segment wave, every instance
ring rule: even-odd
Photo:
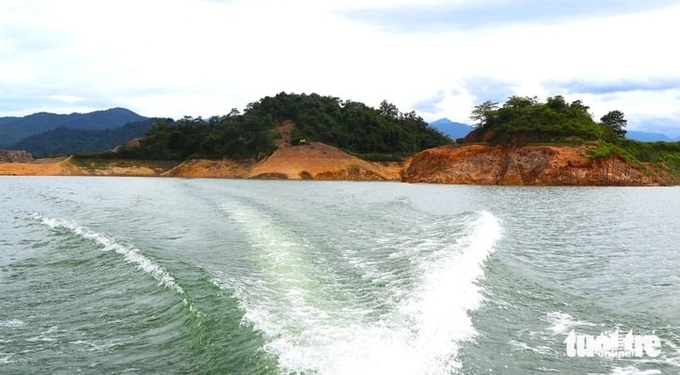
[[[33,218],[41,221],[45,225],[53,229],[65,229],[76,235],[88,240],[90,240],[102,247],[102,251],[113,251],[123,256],[124,260],[129,263],[133,264],[140,270],[148,274],[158,281],[159,285],[172,290],[184,297],[183,301],[185,305],[188,305],[191,311],[195,311],[193,304],[189,303],[186,298],[184,289],[180,286],[165,268],[146,257],[134,246],[118,242],[113,238],[101,233],[96,232],[80,225],[73,221],[47,217],[37,213],[32,216]]]
[[[662,373],[661,371],[653,369],[651,370],[640,370],[633,366],[627,366],[625,367],[616,367],[612,369],[610,375],[661,375]]]
[[[484,275],[484,263],[502,234],[499,221],[491,212],[474,213],[474,218],[462,217],[467,221],[464,232],[452,243],[446,238],[429,238],[428,246],[437,248],[429,253],[409,252],[412,271],[417,274],[408,290],[403,289],[404,296],[392,306],[387,307],[379,301],[368,301],[360,296],[372,288],[386,288],[391,284],[371,285],[347,285],[336,275],[322,274],[320,269],[314,266],[315,258],[326,256],[300,235],[275,218],[248,206],[231,203],[223,207],[247,237],[261,268],[252,278],[221,276],[212,280],[218,287],[230,290],[239,301],[246,323],[262,333],[266,342],[263,349],[277,358],[283,373],[351,374],[450,374],[461,367],[458,351],[462,343],[473,338],[476,334],[469,312],[478,308],[482,302],[482,288],[478,282]],[[338,300],[334,295],[345,293],[351,286],[358,297],[353,300]],[[385,277],[394,277],[394,271],[375,266],[370,272],[383,272]],[[331,244],[324,252],[340,251]],[[419,235],[436,237],[425,230]],[[408,242],[408,238],[397,238],[392,241]],[[354,282],[372,282],[362,279]]]
[[[26,324],[25,322],[20,320],[14,319],[10,320],[4,321],[0,321],[0,327],[9,328],[16,328],[25,326]]]
[[[413,293],[398,309],[413,321],[410,329],[416,329],[417,333],[410,343],[413,348],[425,348],[427,353],[419,353],[419,349],[413,359],[421,362],[419,373],[450,373],[462,364],[455,358],[459,348],[459,343],[472,338],[476,333],[468,313],[478,308],[483,300],[481,287],[477,281],[484,276],[484,262],[492,251],[501,234],[501,229],[498,219],[488,212],[482,212],[476,220],[470,223],[466,232],[451,248],[444,247],[440,253],[420,266],[422,276],[419,285]]]
[[[589,326],[596,326],[596,324],[584,321],[578,320],[574,318],[571,315],[558,311],[547,313],[547,319],[550,324],[548,330],[554,335],[567,335],[574,327]]]
[[[257,324],[257,328],[271,333],[275,328],[266,326],[267,322],[257,317],[259,313],[273,316],[285,314],[286,306],[300,306],[323,300],[316,287],[323,283],[316,275],[314,268],[314,262],[307,244],[293,232],[280,225],[270,216],[250,207],[231,204],[224,207],[232,219],[243,231],[250,246],[250,260],[254,269],[249,271],[247,276],[240,274],[229,283],[237,293],[246,319]],[[259,305],[262,295],[252,291],[266,294],[270,298],[284,297],[284,303],[267,305],[260,305],[260,308],[251,308],[251,306]]]
[[[524,342],[513,340],[509,340],[508,343],[515,348],[526,351],[530,351],[537,354],[544,356],[554,355],[556,352],[554,349],[546,346],[531,346]]]

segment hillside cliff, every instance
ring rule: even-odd
[[[227,159],[217,160],[194,159],[186,161],[163,173],[162,176],[179,177],[241,178],[259,179],[328,180],[400,180],[402,175],[403,163],[374,163],[365,161],[350,155],[334,147],[318,142],[313,142],[307,145],[289,146],[280,148],[267,158],[259,162],[237,161]]]
[[[678,178],[650,165],[634,165],[615,154],[602,158],[591,158],[585,155],[590,146],[500,146],[471,145],[457,148],[446,146],[426,150],[416,154],[403,176],[402,181],[412,182],[463,184],[536,185],[615,186],[649,186],[678,184]]]

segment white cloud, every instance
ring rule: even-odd
[[[73,104],[81,101],[84,99],[75,96],[67,95],[52,95],[48,98],[59,102]]]
[[[680,101],[675,90],[660,90],[611,94],[554,92],[550,82],[607,82],[678,79],[678,62],[671,39],[680,33],[680,6],[670,6],[659,0],[658,8],[637,6],[628,11],[598,13],[591,5],[571,6],[568,18],[541,18],[537,10],[531,18],[510,15],[500,23],[488,23],[496,15],[489,13],[517,2],[517,8],[539,6],[529,0],[475,2],[471,0],[417,2],[413,0],[353,0],[342,2],[299,0],[284,2],[269,0],[230,1],[202,0],[33,1],[3,0],[0,16],[0,116],[26,114],[47,108],[64,113],[76,107],[81,111],[123,106],[148,116],[217,115],[280,91],[316,93],[357,100],[376,107],[385,98],[406,112],[438,95],[442,99],[426,107],[433,112],[420,114],[430,121],[442,116],[466,123],[472,105],[491,98],[481,96],[513,94],[544,97],[561,93],[569,100],[581,99],[598,114],[607,109],[621,109],[634,124],[652,115],[672,119]],[[386,15],[417,8],[418,21],[427,21],[427,9],[458,9],[488,22],[470,30],[445,23],[461,21],[439,15],[439,27],[397,30],[348,16],[348,12],[366,9],[384,9]],[[52,99],[62,98],[63,108]],[[411,15],[404,11],[400,23]]]

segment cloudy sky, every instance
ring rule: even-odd
[[[0,0],[0,116],[24,115],[40,111],[67,113],[124,107],[146,116],[180,117],[186,115],[207,117],[227,113],[233,107],[241,109],[248,103],[279,92],[316,93],[364,102],[375,107],[385,98],[404,111],[415,110],[428,121],[444,117],[467,123],[472,106],[487,100],[503,101],[510,95],[547,97],[561,94],[569,101],[580,99],[590,107],[596,119],[614,108],[625,112],[630,128],[680,135],[680,62],[677,38],[680,32],[680,1],[658,0],[293,0],[58,0]]]

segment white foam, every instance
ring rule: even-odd
[[[577,320],[570,315],[569,314],[557,311],[547,314],[547,320],[552,325],[547,329],[555,335],[566,335],[573,327],[584,326],[595,326],[595,324],[583,321]]]
[[[212,280],[217,286],[230,289],[239,300],[245,321],[263,333],[266,341],[265,350],[277,357],[283,372],[329,374],[449,374],[462,365],[457,357],[460,344],[476,335],[469,312],[479,307],[483,299],[478,281],[484,274],[483,265],[501,234],[500,223],[491,213],[483,212],[469,225],[465,234],[454,244],[440,243],[436,251],[424,256],[415,252],[412,259],[419,276],[414,285],[400,301],[388,311],[375,311],[373,306],[347,304],[340,306],[316,300],[319,296],[309,297],[314,293],[313,270],[305,268],[304,247],[296,238],[265,215],[249,212],[248,207],[231,206],[227,207],[233,218],[245,228],[254,248],[260,250],[264,259],[283,262],[299,273],[294,276],[285,273],[278,275],[288,277],[287,284],[273,285],[260,279],[231,278],[226,276]],[[379,268],[369,262],[357,262],[355,266],[364,267],[374,277],[382,281]],[[278,294],[283,286],[288,288],[283,295]],[[368,301],[373,305],[381,301]]]
[[[11,328],[15,328],[22,327],[26,325],[26,323],[20,320],[14,319],[6,321],[0,321],[0,327]]]
[[[185,294],[184,290],[177,284],[172,276],[162,267],[140,253],[140,251],[133,246],[121,244],[114,239],[105,235],[83,227],[72,221],[45,217],[39,214],[34,214],[34,218],[42,221],[43,224],[55,229],[61,228],[66,229],[84,238],[95,242],[102,247],[102,251],[114,251],[124,257],[125,261],[136,265],[138,269],[142,270],[150,275],[160,283],[158,284],[176,291],[179,294]]]
[[[510,340],[508,343],[512,346],[518,349],[522,350],[531,351],[538,354],[543,355],[550,355],[555,353],[554,349],[545,346],[541,346],[533,347],[526,343],[514,340]]]
[[[548,368],[543,366],[538,366],[540,367],[536,367],[535,370],[546,373],[558,373],[561,371],[557,369]]]
[[[420,265],[421,271],[420,285],[415,291],[412,297],[399,306],[400,311],[413,321],[413,328],[417,329],[414,343],[416,347],[426,349],[426,356],[419,355],[425,369],[431,370],[441,368],[447,373],[460,366],[459,362],[452,357],[458,352],[458,342],[472,338],[476,333],[468,313],[478,308],[483,299],[481,287],[477,282],[484,274],[483,264],[501,235],[501,229],[497,219],[491,213],[483,212],[468,228],[468,233],[464,236],[451,248],[445,248],[432,259]]]
[[[27,339],[27,341],[32,342],[55,342],[58,340],[57,339],[53,337],[41,336],[32,337]]]
[[[640,370],[633,366],[628,366],[626,367],[619,367],[612,369],[611,375],[661,375],[662,373],[661,371],[653,369],[651,370]]]
[[[94,342],[82,340],[72,342],[73,345],[83,346],[86,347],[88,351],[105,351],[111,348],[123,345],[123,343],[117,342],[112,342],[104,344],[98,344]]]

